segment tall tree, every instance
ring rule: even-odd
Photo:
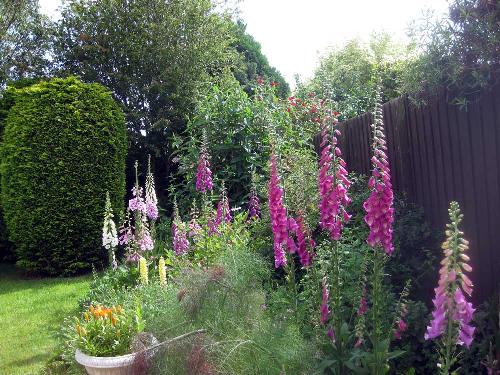
[[[63,9],[57,32],[55,50],[58,67],[63,74],[77,74],[86,82],[98,82],[111,89],[115,97],[121,104],[126,114],[132,146],[129,158],[137,158],[150,152],[155,158],[156,171],[161,176],[160,187],[164,187],[172,165],[168,159],[171,152],[168,140],[174,134],[184,130],[186,120],[193,112],[198,91],[214,76],[221,74],[232,67],[236,54],[230,46],[233,40],[230,17],[217,11],[210,0],[70,0]]]
[[[47,17],[42,16],[39,12],[38,7],[38,0],[0,0],[0,89],[4,88],[7,81],[27,77],[40,76],[46,74],[49,62],[48,53],[50,45],[49,32],[51,24]]]
[[[290,91],[290,87],[284,78],[278,70],[270,65],[266,56],[262,53],[260,43],[255,40],[251,35],[246,32],[246,26],[240,19],[234,26],[234,30],[236,37],[234,46],[241,56],[242,61],[238,68],[235,69],[234,74],[247,93],[251,94],[251,82],[259,76],[278,84],[277,89],[277,93],[280,97],[284,98],[288,96]]]

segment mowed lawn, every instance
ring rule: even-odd
[[[59,330],[63,318],[73,313],[77,307],[77,302],[88,290],[91,276],[86,276],[71,278],[42,278],[36,279],[24,277],[13,265],[0,264],[0,375],[38,374],[48,360],[53,356],[57,341],[56,335]]]

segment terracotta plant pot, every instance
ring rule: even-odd
[[[113,357],[99,357],[89,356],[76,349],[75,358],[78,363],[84,366],[89,375],[134,375],[134,369],[133,365],[136,357],[136,353]]]

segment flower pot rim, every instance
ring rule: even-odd
[[[80,350],[76,348],[75,357],[77,362],[84,366],[90,366],[96,368],[105,368],[114,367],[132,364],[135,359],[137,353],[133,353],[117,356],[111,356],[103,357],[91,356],[86,354]]]

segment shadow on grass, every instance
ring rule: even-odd
[[[26,367],[36,365],[37,363],[44,362],[48,359],[48,355],[45,353],[40,353],[38,354],[20,359],[15,360],[8,362],[2,363],[2,367],[4,367],[7,369]],[[0,366],[0,371],[2,371],[2,369]]]
[[[67,284],[73,284],[85,281],[90,280],[92,274],[83,275],[72,277],[63,277],[55,278],[35,276],[28,275],[11,263],[0,263],[0,295],[8,293],[22,291],[31,289],[35,289],[38,291],[48,287],[52,287],[56,284],[66,283]]]

